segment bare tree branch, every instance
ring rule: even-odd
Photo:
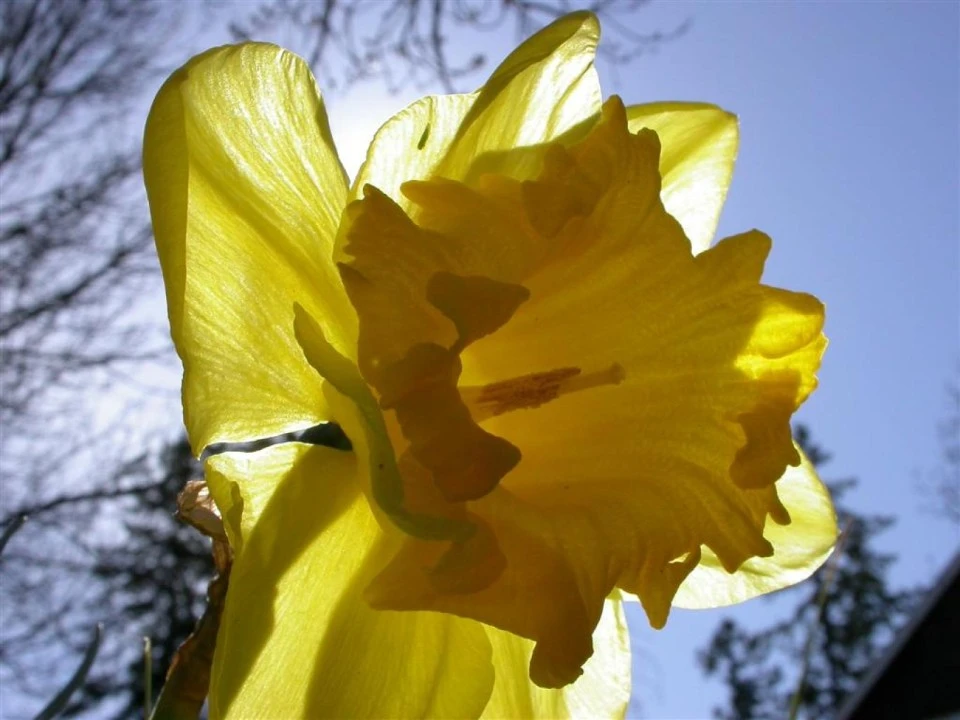
[[[0,606],[0,680],[6,697],[49,699],[55,694],[57,678],[68,677],[87,644],[90,624],[121,606],[116,587],[92,577],[106,544],[130,535],[120,525],[121,509],[143,497],[156,499],[161,481],[147,472],[143,450],[133,459],[116,437],[93,421],[109,404],[120,404],[117,388],[152,362],[172,354],[164,327],[148,325],[142,308],[163,299],[140,180],[139,115],[131,123],[141,92],[160,78],[154,59],[177,12],[155,0],[9,0],[0,3],[0,443],[0,511],[8,526],[22,509],[34,516],[14,542],[30,551],[4,554]],[[93,674],[122,662],[126,651],[109,625]],[[109,403],[99,402],[110,388]]]
[[[151,490],[159,489],[163,483],[151,483],[151,484],[128,487],[97,490],[70,495],[60,495],[46,502],[35,505],[27,506],[11,514],[12,518],[23,517],[33,517],[67,505],[72,505],[103,500],[112,500],[124,497],[142,495]],[[0,521],[0,525],[6,525],[13,521],[8,517]]]
[[[236,39],[252,39],[264,33],[286,32],[307,59],[325,89],[345,88],[364,80],[379,79],[393,92],[411,84],[419,89],[439,85],[446,92],[458,92],[462,83],[488,62],[482,54],[463,54],[449,40],[467,33],[494,33],[512,24],[518,40],[573,9],[590,9],[602,18],[609,34],[599,51],[601,56],[618,65],[630,61],[687,32],[689,21],[665,31],[637,32],[630,21],[649,0],[597,0],[576,6],[566,0],[267,0],[243,21],[230,25]]]

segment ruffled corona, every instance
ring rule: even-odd
[[[420,513],[458,518],[475,528],[468,538],[447,541],[410,538],[370,587],[368,596],[376,608],[439,610],[476,619],[537,641],[530,676],[541,686],[558,687],[574,681],[592,651],[591,636],[607,596],[615,587],[639,596],[654,627],[662,627],[677,589],[700,559],[701,545],[711,549],[730,573],[750,558],[774,553],[762,533],[768,516],[779,525],[791,522],[773,483],[801,458],[790,440],[789,417],[810,392],[823,349],[823,307],[812,297],[762,286],[759,279],[770,241],[758,232],[727,239],[699,256],[660,201],[659,142],[654,132],[630,133],[624,108],[614,97],[584,140],[545,148],[541,171],[529,181],[488,173],[467,184],[440,179],[403,185],[414,219],[372,186],[348,211],[350,222],[341,274],[359,318],[359,366],[387,419],[408,506]]]

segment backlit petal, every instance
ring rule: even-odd
[[[486,153],[495,153],[550,141],[599,113],[601,98],[599,82],[593,64],[600,33],[598,19],[590,12],[575,12],[560,18],[526,40],[501,63],[481,89],[449,150],[434,173],[438,176],[460,180],[466,176],[476,158]]]
[[[496,678],[494,691],[482,717],[491,720],[522,717],[534,720],[559,720],[563,718],[621,718],[625,715],[631,692],[630,659],[630,638],[621,602],[617,599],[606,601],[602,617],[594,633],[595,653],[584,667],[584,674],[579,681],[564,688],[554,690],[537,687],[528,680],[528,668],[534,644],[530,641],[494,628],[486,628],[492,644]]]
[[[500,64],[486,83],[476,93],[422,98],[391,118],[375,135],[351,192],[351,199],[360,198],[365,184],[372,184],[408,211],[410,206],[399,190],[403,182],[430,179],[433,175],[462,181],[478,157],[551,141],[600,112],[600,85],[593,64],[600,28],[594,15],[582,11],[565,16],[526,40]]]
[[[213,666],[210,705],[213,718],[382,718],[477,717],[487,702],[494,682],[490,643],[481,625],[448,615],[372,611],[360,594],[389,551],[389,538],[382,533],[359,487],[364,465],[351,453],[290,443],[248,455],[223,453],[207,461],[207,479],[225,520],[236,553]]]
[[[733,574],[726,572],[714,553],[705,548],[700,563],[681,586],[673,600],[676,607],[695,609],[730,605],[801,582],[822,565],[833,549],[837,540],[837,522],[828,491],[818,477],[808,459],[804,457],[800,467],[789,467],[776,485],[779,498],[792,519],[790,525],[780,525],[768,520],[763,534],[774,548],[773,556],[750,558]]]
[[[366,159],[359,171],[351,190],[350,201],[362,197],[364,185],[371,184],[403,206],[407,204],[400,191],[400,186],[406,181],[430,178],[449,150],[463,121],[479,93],[429,96],[416,101],[389,119],[375,134],[367,151]]]
[[[736,116],[710,104],[673,102],[642,105],[627,108],[628,126],[635,133],[645,127],[656,131],[661,143],[660,167],[662,178],[661,197],[667,211],[679,221],[691,243],[694,253],[702,252],[712,243],[719,218],[731,180],[738,147],[738,125]]]
[[[159,255],[164,274],[172,336],[184,365],[183,394],[186,424],[194,452],[199,453],[211,442],[244,440],[277,434],[328,419],[319,376],[307,364],[293,336],[293,303],[297,300],[323,321],[334,344],[349,354],[356,320],[330,258],[347,191],[345,175],[334,149],[323,104],[308,68],[298,57],[270,45],[248,44],[213,50],[192,60],[165,83],[151,109],[144,140],[144,172]]]

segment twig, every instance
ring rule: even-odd
[[[0,553],[1,555],[8,542],[11,538],[23,525],[26,522],[28,515],[24,513],[19,513],[12,518],[0,537]]]
[[[124,488],[92,491],[75,495],[61,496],[46,502],[22,508],[12,514],[14,519],[4,519],[2,523],[16,523],[18,518],[46,513],[62,505],[75,503],[118,498],[142,493],[150,490],[163,488],[164,482],[160,482]],[[4,532],[2,540],[4,545],[8,537],[9,527]]]
[[[143,636],[143,643],[144,675],[144,719],[149,718],[152,706],[152,645],[150,636]]]

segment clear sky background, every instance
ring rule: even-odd
[[[943,1],[902,3],[662,2],[636,14],[637,30],[669,30],[688,18],[693,22],[688,34],[624,68],[599,64],[605,94],[620,94],[628,104],[662,100],[712,101],[741,117],[741,148],[730,197],[720,225],[721,236],[756,227],[774,237],[774,247],[765,277],[770,284],[813,293],[827,303],[830,344],[820,376],[822,386],[798,415],[834,458],[823,474],[828,478],[859,477],[860,485],[847,502],[860,513],[894,515],[899,521],[878,544],[901,557],[891,574],[896,586],[931,582],[960,546],[960,529],[925,512],[930,500],[917,489],[921,478],[942,463],[936,426],[950,411],[945,386],[958,378],[960,363],[960,113],[960,3]],[[650,631],[640,611],[630,614],[636,647],[636,718],[705,718],[724,694],[721,683],[705,681],[693,659],[725,614],[745,622],[764,623],[785,607],[762,599],[729,611],[675,612],[664,631]],[[356,170],[370,135],[384,118],[420,94],[415,91],[392,97],[379,87],[359,84],[352,92],[327,96],[335,136],[348,169]],[[506,33],[478,36],[494,63],[510,51],[515,38]],[[477,38],[453,38],[452,44],[476,44]]]

